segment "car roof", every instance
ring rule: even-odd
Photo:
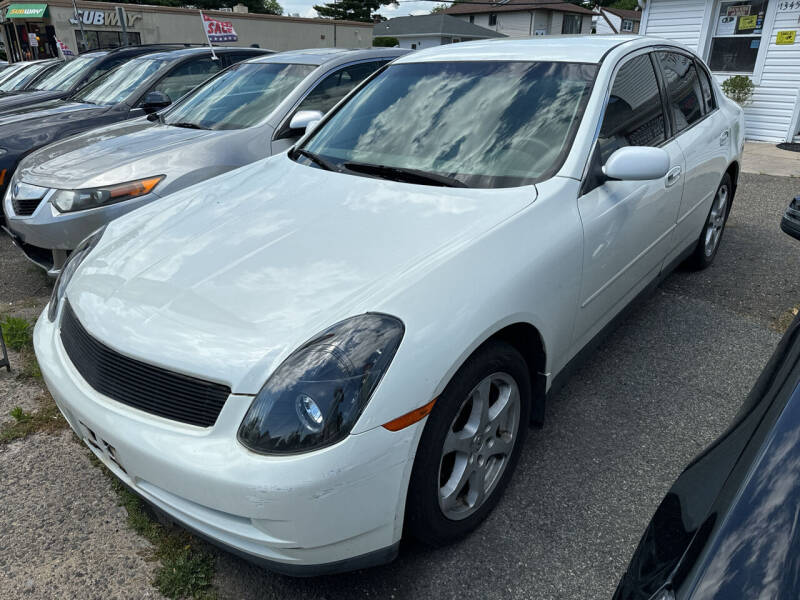
[[[419,51],[398,59],[398,63],[487,60],[501,60],[508,61],[521,60],[554,61],[588,63],[598,63],[610,51],[623,44],[628,44],[645,39],[641,36],[631,35],[592,35],[562,36],[537,36],[532,38],[484,40],[439,46]]]
[[[168,50],[157,50],[141,55],[141,58],[150,58],[174,60],[187,56],[191,56],[199,54],[209,54],[211,49],[207,46],[200,46],[196,47]],[[252,52],[255,56],[265,52],[272,52],[264,49],[233,47],[214,47],[214,52],[225,53],[231,51],[246,52],[244,53]]]
[[[398,48],[378,48],[356,49],[332,48],[316,48],[310,49],[288,51],[248,60],[248,62],[269,63],[280,63],[303,64],[317,66],[330,63],[343,63],[357,60],[373,58],[394,58],[412,51]]]

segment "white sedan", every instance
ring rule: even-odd
[[[724,96],[703,63],[687,49],[661,39],[595,36],[461,43],[401,56],[364,83],[289,151],[178,192],[110,224],[86,240],[70,257],[35,333],[36,350],[46,382],[69,424],[121,481],[181,524],[269,568],[291,574],[326,573],[390,561],[404,532],[432,545],[444,544],[473,530],[496,504],[515,467],[530,422],[541,422],[546,400],[589,345],[633,298],[683,260],[703,269],[715,258],[735,191],[743,143],[743,112]]]

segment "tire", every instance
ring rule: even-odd
[[[730,211],[733,198],[733,187],[730,175],[726,172],[716,192],[708,215],[694,250],[686,262],[687,266],[694,270],[701,270],[710,266],[713,262],[719,248]]]
[[[505,342],[491,341],[480,348],[461,366],[438,399],[426,423],[415,458],[408,491],[405,526],[408,533],[425,544],[440,547],[464,536],[476,528],[494,508],[513,473],[526,437],[531,409],[531,384],[527,363],[515,348]],[[485,397],[489,398],[486,414],[479,410]],[[482,494],[476,484],[479,480],[484,484]]]

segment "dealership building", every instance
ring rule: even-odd
[[[697,52],[706,61],[717,80],[722,82],[734,75],[745,75],[753,81],[754,89],[751,102],[744,107],[747,139],[769,142],[800,142],[800,0],[640,0],[643,6],[640,33],[682,42]]]
[[[163,6],[130,4],[117,4],[76,1],[79,20],[75,15],[72,0],[52,0],[46,3],[31,3],[0,0],[0,35],[11,60],[57,56],[56,38],[64,43],[75,53],[93,48],[120,46],[127,35],[128,44],[179,43],[206,43],[205,32],[198,10]],[[238,5],[231,11],[203,11],[207,16],[232,23],[237,39],[223,45],[250,46],[254,44],[277,51],[316,47],[371,47],[373,24],[323,19],[312,19],[248,13],[243,5]]]

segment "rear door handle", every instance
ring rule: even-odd
[[[666,187],[670,187],[679,181],[682,173],[682,169],[681,166],[674,166],[666,175]]]
[[[728,141],[730,132],[726,129],[720,136],[719,141],[720,146],[724,146],[727,142]]]

